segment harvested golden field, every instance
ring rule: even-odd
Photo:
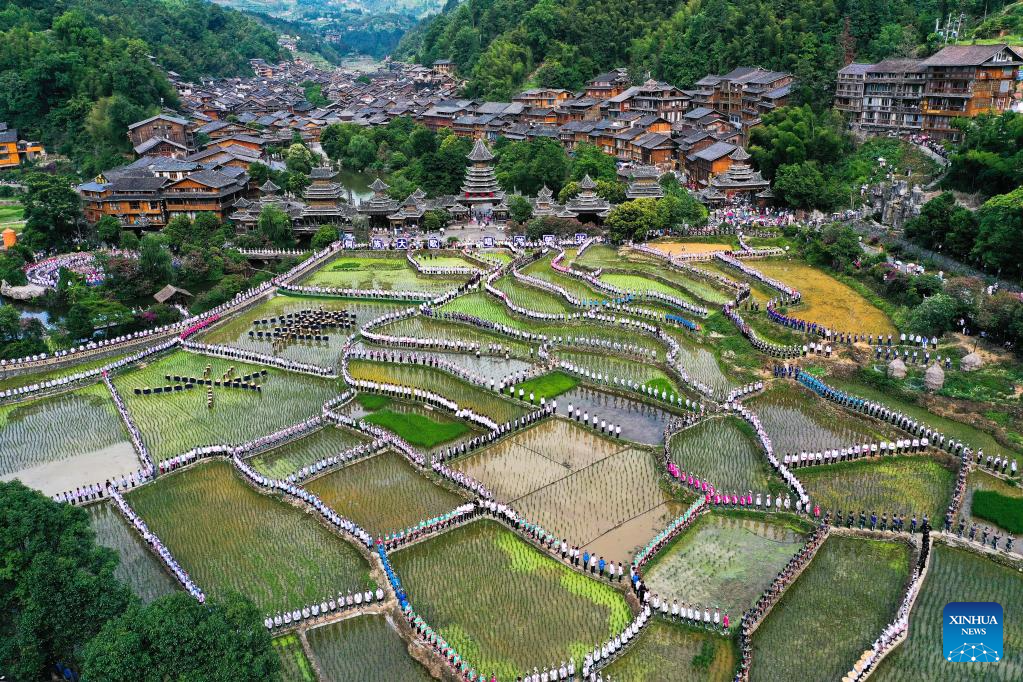
[[[667,241],[650,243],[649,246],[663,252],[671,255],[692,254],[700,254],[732,250],[733,246],[727,243],[699,242],[683,242]]]
[[[875,334],[896,333],[896,329],[889,318],[854,289],[806,263],[784,259],[769,259],[750,262],[752,266],[766,275],[798,289],[802,294],[802,304],[790,312],[799,318],[823,324],[835,330]]]

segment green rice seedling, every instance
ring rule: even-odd
[[[281,670],[283,682],[317,682],[317,677],[307,658],[297,635],[290,634],[274,638],[272,644],[281,661]]]
[[[370,615],[344,619],[340,622],[312,629],[307,634],[308,641],[325,679],[331,682],[362,682],[368,678],[383,680],[409,682],[428,682],[433,679],[425,669],[408,655],[407,647],[390,621],[384,616]]]
[[[391,431],[414,446],[430,449],[453,440],[470,432],[469,426],[462,421],[439,421],[420,414],[382,409],[364,418],[365,421]]]
[[[335,288],[374,290],[407,290],[438,293],[456,288],[468,280],[468,276],[443,276],[421,275],[408,263],[403,252],[394,254],[346,252],[339,255],[301,280],[300,284],[304,286],[319,286]]]
[[[257,455],[250,460],[250,464],[260,472],[275,478],[285,478],[296,470],[330,456],[341,453],[369,440],[366,436],[358,432],[343,428],[329,425],[303,437]]]
[[[571,312],[575,309],[568,301],[559,295],[541,288],[519,281],[510,274],[497,280],[493,285],[498,289],[508,295],[509,299],[513,304],[532,311],[544,313],[564,313]]]
[[[974,499],[975,495],[981,492],[990,492],[1008,500],[1023,501],[1023,490],[1017,485],[1013,485],[979,469],[973,469],[968,475],[967,486],[962,505],[962,515],[968,519],[968,523],[976,523],[980,527],[993,523],[1004,531],[1009,532],[1006,528],[1000,525],[998,521],[980,516],[973,510]],[[1020,540],[1023,531],[1015,531],[1016,541]]]
[[[357,549],[322,525],[311,513],[306,513],[281,500],[255,491],[239,477],[231,464],[216,459],[163,477],[128,494],[128,501],[166,545],[199,586],[214,596],[233,589],[249,597],[264,612],[292,608],[318,601],[339,591],[366,589],[370,584],[368,576],[369,565]]]
[[[1023,534],[1023,499],[1019,496],[1010,496],[989,490],[976,490],[973,494],[971,509],[972,515],[995,524],[1009,532],[1015,534]]]
[[[711,419],[686,429],[675,436],[670,443],[670,455],[677,465],[684,471],[710,481],[717,489],[727,492],[766,492],[771,481],[780,481],[777,477],[771,475],[766,458],[751,428],[738,418],[729,417],[722,419]]]
[[[677,382],[655,365],[648,363],[607,354],[561,350],[555,352],[556,357],[579,367],[607,376],[651,386],[677,396],[694,397],[690,392],[681,390]]]
[[[530,264],[521,271],[526,274],[560,286],[581,301],[601,300],[607,298],[607,294],[595,289],[582,280],[559,272],[551,268],[551,262],[555,254],[552,253]],[[566,259],[570,257],[566,251]]]
[[[378,328],[377,332],[397,336],[411,336],[420,338],[437,339],[474,344],[485,346],[495,344],[507,348],[510,356],[520,358],[530,357],[531,346],[506,335],[475,328],[471,326],[432,317],[417,316],[391,322]]]
[[[26,484],[52,494],[65,491],[87,483],[91,484],[109,477],[130,473],[141,466],[105,384],[97,383],[79,389],[22,403],[11,403],[0,407],[0,479],[20,478]]]
[[[418,251],[412,255],[417,261],[421,265],[428,268],[452,268],[456,267],[480,269],[480,265],[461,256],[454,253],[449,253],[437,254],[426,251]]]
[[[338,512],[356,522],[375,535],[380,536],[416,525],[419,521],[428,519],[449,511],[464,502],[464,498],[437,485],[416,470],[400,455],[392,451],[386,452],[354,463],[310,482],[305,486]]]
[[[481,673],[509,680],[531,668],[553,665],[574,656],[578,668],[584,653],[622,629],[632,617],[622,595],[606,585],[585,577],[534,549],[512,532],[491,521],[478,521],[392,554],[392,563],[406,588],[414,608]]]
[[[951,457],[936,455],[899,456],[876,460],[863,460],[795,470],[811,500],[823,509],[864,510],[868,516],[873,511],[879,513],[905,513],[907,524],[914,513],[919,521],[925,513],[934,527],[941,524],[950,499],[956,475],[955,462]]]
[[[1017,569],[974,553],[936,543],[931,553],[929,570],[911,614],[907,639],[878,666],[870,679],[880,682],[915,682],[922,679],[931,682],[1006,682],[1023,679],[1023,576]],[[997,662],[978,664],[949,662],[944,659],[942,641],[943,610],[948,602],[980,602],[995,601],[1003,606],[1003,659]]]
[[[56,379],[105,366],[133,353],[122,353],[120,354],[112,354],[51,370],[43,369],[37,371],[15,375],[0,379],[0,391],[18,388]],[[99,382],[99,376],[94,380]]]
[[[586,337],[622,343],[623,336],[627,336],[629,343],[636,344],[645,349],[657,351],[657,359],[664,361],[666,347],[663,343],[649,335],[613,326],[582,321],[552,322],[542,322],[515,315],[502,306],[495,298],[476,292],[456,298],[441,307],[442,312],[457,312],[472,315],[481,319],[495,322],[523,331],[543,334],[549,337]]]
[[[118,554],[119,563],[114,572],[115,577],[130,587],[132,591],[144,602],[148,603],[160,597],[177,591],[178,583],[164,567],[133,528],[129,526],[121,514],[108,501],[87,506],[90,524],[96,535],[97,544],[112,549]]]
[[[810,564],[784,595],[753,635],[753,660],[750,677],[752,682],[785,680],[838,680],[842,678],[895,615],[908,582],[911,558],[908,546],[900,542],[887,542],[832,535],[822,546]]]
[[[560,371],[554,371],[514,385],[517,394],[519,390],[523,391],[526,398],[533,393],[537,402],[542,398],[549,400],[558,396],[576,387],[579,383],[579,379]]]
[[[605,272],[600,276],[600,280],[620,289],[642,297],[644,292],[656,292],[677,298],[698,306],[700,302],[690,295],[688,291],[669,285],[650,277],[637,274],[623,273],[617,272]]]
[[[466,407],[499,423],[505,422],[525,414],[528,409],[503,398],[496,392],[466,382],[448,373],[426,366],[356,360],[349,363],[349,370],[354,378],[424,389],[445,397],[458,403],[460,407]]]
[[[671,547],[661,551],[645,569],[644,580],[651,591],[662,597],[721,609],[731,615],[732,624],[737,624],[739,616],[754,603],[801,546],[806,537],[788,525],[758,518],[717,514],[701,516]]]
[[[214,387],[215,402],[212,409],[207,408],[205,390],[189,390],[159,395],[134,395],[134,389],[167,386],[166,374],[201,378],[207,365],[211,366],[211,377],[218,380],[232,365],[239,376],[263,370],[260,366],[180,351],[163,358],[156,362],[115,377],[114,381],[151,452],[159,459],[165,459],[198,446],[225,443],[242,443],[320,413],[323,402],[337,394],[337,382],[268,367],[268,374],[257,381],[263,387],[261,392],[241,389]]]
[[[758,416],[772,441],[776,454],[822,451],[826,449],[846,447],[859,443],[896,439],[905,435],[890,425],[849,413],[807,391],[788,383],[777,383],[766,392],[749,400],[747,404]]]
[[[363,393],[359,393],[356,397],[356,400],[361,407],[368,411],[375,411],[383,408],[391,404],[392,400],[390,397],[384,395]]]
[[[603,671],[604,678],[620,682],[661,682],[667,678],[675,682],[727,682],[732,680],[738,661],[738,654],[733,640],[719,637],[707,632],[654,620],[639,636],[632,648]]]

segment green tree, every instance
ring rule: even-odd
[[[30,173],[24,181],[27,189],[23,199],[25,224],[23,240],[35,249],[66,249],[72,245],[78,235],[83,223],[80,198],[73,188],[69,177],[65,176],[40,173]]]
[[[154,287],[170,283],[173,279],[173,267],[171,255],[158,236],[147,234],[141,239],[139,265],[141,270]]]
[[[912,310],[908,322],[908,327],[911,332],[929,336],[941,336],[945,333],[954,329],[960,313],[957,303],[951,296],[941,293],[926,299]]]
[[[200,604],[188,594],[177,593],[163,597],[146,606],[134,604],[122,615],[107,622],[84,649],[83,678],[114,682],[182,680],[216,680],[224,682],[248,680],[280,680],[280,662],[256,607],[241,595],[230,591],[222,599]]]
[[[518,223],[525,223],[532,217],[533,211],[533,206],[526,198],[520,195],[512,195],[508,201],[509,213],[512,220]]]
[[[134,600],[127,588],[114,577],[118,557],[110,550],[96,546],[88,515],[83,509],[56,502],[16,481],[0,483],[0,608],[0,668],[13,679],[26,680],[49,679],[49,668],[58,660],[74,666],[80,663],[82,650],[108,620],[120,614]]]
[[[122,227],[120,222],[112,216],[104,215],[100,219],[96,224],[97,235],[102,242],[109,245],[117,245]]]
[[[796,208],[808,209],[831,210],[836,204],[838,197],[834,184],[827,180],[815,161],[805,161],[800,163],[784,164],[778,168],[773,187],[779,198],[787,204]]]
[[[286,164],[288,171],[304,175],[308,175],[312,169],[313,156],[309,149],[302,144],[292,144],[288,149],[285,155]]]
[[[276,206],[270,205],[262,207],[257,223],[257,228],[260,234],[271,244],[279,248],[287,248],[293,245],[294,241],[290,219],[286,213]]]
[[[312,238],[310,247],[314,250],[320,250],[339,240],[339,233],[337,227],[332,225],[323,225],[317,231]]]
[[[570,179],[577,181],[588,175],[595,181],[617,182],[617,163],[614,157],[604,153],[598,146],[587,143],[580,143],[575,147],[571,164]]]
[[[993,197],[984,203],[977,212],[979,226],[971,253],[986,269],[1000,271],[1008,275],[1018,277],[1023,273],[1023,186],[1011,192]]]
[[[648,231],[658,229],[657,200],[651,199],[638,199],[625,202],[615,207],[610,213],[605,223],[609,230],[609,235],[616,244],[627,240],[642,241],[646,239]]]

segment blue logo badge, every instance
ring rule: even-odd
[[[946,660],[952,662],[999,662],[1003,655],[1003,607],[995,602],[950,602],[943,609],[943,655]]]

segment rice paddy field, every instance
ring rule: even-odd
[[[676,241],[657,241],[650,244],[651,247],[670,255],[691,255],[706,254],[723,251],[730,251],[736,246],[729,242]]]
[[[647,626],[625,655],[616,660],[603,671],[604,678],[622,682],[657,682],[665,680],[667,676],[678,682],[727,682],[732,679],[738,659],[733,640],[705,632],[655,620]]]
[[[310,434],[261,453],[251,458],[248,462],[260,472],[270,477],[282,479],[299,469],[310,464],[351,449],[364,442],[368,442],[369,438],[356,431],[328,425]]]
[[[206,366],[211,366],[211,378],[218,379],[233,366],[239,376],[264,369],[255,365],[180,351],[154,362],[115,377],[114,381],[151,452],[162,460],[198,446],[225,443],[242,443],[319,414],[323,403],[338,393],[337,382],[274,368],[267,368],[268,375],[258,381],[263,387],[261,392],[215,386],[213,407],[208,409],[204,387],[168,394],[134,396],[134,389],[168,385],[164,375],[202,377]]]
[[[752,682],[786,680],[840,680],[893,618],[900,603],[910,575],[910,551],[905,544],[839,536],[827,539],[807,568],[787,591],[753,635],[753,663],[750,676]]]
[[[438,485],[414,469],[399,453],[387,451],[381,454],[353,463],[310,482],[306,487],[339,513],[351,519],[375,535],[379,536],[416,525],[419,521],[431,518],[453,509],[464,502],[464,498]]]
[[[802,301],[799,307],[790,311],[802,319],[820,323],[832,329],[857,333],[883,334],[896,333],[894,325],[886,315],[848,285],[801,261],[786,259],[755,260],[754,267],[764,274],[798,289],[802,294]]]
[[[372,679],[415,682],[427,682],[433,679],[424,668],[409,656],[406,646],[388,617],[369,615],[349,618],[339,622],[310,630],[307,637],[314,656],[325,679],[331,682],[360,682],[368,677]]]
[[[758,415],[772,442],[776,453],[798,453],[802,451],[812,452],[901,437],[905,434],[890,425],[845,411],[792,382],[776,383],[768,391],[749,400],[747,404]]]
[[[458,267],[480,269],[478,264],[463,257],[456,252],[437,253],[430,251],[418,251],[413,254],[413,258],[421,265],[430,268],[449,268]]]
[[[1023,490],[1017,485],[1013,485],[980,469],[974,469],[969,473],[962,508],[962,515],[968,520],[967,529],[972,522],[978,524],[978,529],[987,526],[998,526],[1003,536],[1009,533],[1007,529],[998,525],[995,520],[976,515],[973,510],[974,494],[979,491],[988,491],[996,494],[1010,504],[1014,500],[1016,505],[1023,504]],[[1023,537],[1023,533],[1014,530],[1012,533],[1018,543]]]
[[[671,440],[669,452],[674,462],[684,471],[698,476],[713,483],[717,489],[729,492],[743,493],[750,491],[767,493],[770,481],[778,479],[770,475],[766,455],[761,449],[752,428],[738,418],[728,417],[706,420],[680,432]]]
[[[128,500],[201,588],[214,596],[233,589],[249,597],[263,611],[268,613],[319,601],[335,593],[367,588],[369,565],[357,549],[325,527],[310,514],[276,498],[257,492],[242,480],[229,463],[217,460],[199,464],[163,477],[128,494]]]
[[[140,468],[141,464],[129,440],[108,390],[104,384],[99,383],[53,396],[26,402],[0,405],[0,480],[20,479],[23,483],[51,495],[108,478],[128,474]]]
[[[345,252],[316,270],[301,280],[300,285],[369,290],[410,290],[436,294],[456,288],[467,281],[469,277],[421,275],[408,263],[403,252],[394,254]]]
[[[937,455],[899,456],[876,460],[857,461],[797,470],[797,474],[811,499],[823,509],[840,509],[846,512],[865,510],[868,516],[875,510],[879,516],[884,512],[906,514],[907,524],[914,513],[920,521],[925,513],[933,525],[941,526],[951,496],[956,474],[954,459]]]
[[[165,595],[175,592],[178,588],[177,582],[163,566],[141,538],[111,503],[106,501],[86,507],[91,527],[95,533],[97,543],[116,552],[120,562],[115,571],[115,576],[131,588],[132,592],[146,603]]]
[[[552,292],[517,280],[512,275],[507,275],[496,281],[493,286],[505,293],[513,304],[532,311],[543,313],[566,313],[575,310],[567,300]]]
[[[415,317],[391,322],[378,328],[379,333],[397,336],[417,336],[421,338],[431,338],[449,341],[486,345],[494,344],[506,348],[511,357],[520,358],[529,357],[531,346],[506,335],[480,329],[471,326],[432,317]]]
[[[635,382],[663,390],[667,390],[669,394],[693,398],[692,392],[681,390],[678,382],[664,371],[654,365],[633,360],[627,360],[614,355],[561,350],[554,353],[557,358],[571,363],[576,366],[611,377]]]
[[[650,590],[664,599],[721,609],[734,617],[752,606],[802,544],[806,537],[800,530],[783,522],[743,516],[704,514],[678,540],[661,552],[646,568],[643,577]]]
[[[622,629],[632,618],[623,596],[612,588],[593,580],[544,555],[496,522],[478,521],[392,554],[392,563],[406,587],[413,607],[478,670],[506,679],[574,657],[578,663],[587,650]]]
[[[353,378],[376,381],[428,390],[457,402],[460,407],[467,407],[499,423],[509,421],[526,413],[528,409],[501,397],[498,393],[468,383],[450,374],[430,367],[359,360],[354,360],[348,365]]]
[[[383,315],[409,307],[409,303],[371,302],[335,298],[276,295],[265,302],[255,306],[202,334],[199,341],[209,344],[220,344],[285,358],[299,362],[330,366],[337,365],[345,338],[356,331],[357,327]],[[282,346],[250,336],[248,331],[267,330],[265,326],[256,327],[253,323],[257,320],[262,320],[302,311],[321,309],[331,311],[345,311],[355,314],[356,328],[338,328],[327,330],[328,341],[296,341]]]
[[[910,616],[910,624],[908,638],[877,667],[871,679],[881,682],[911,682],[926,680],[935,682],[986,681],[1006,682],[1023,679],[1023,575],[1019,570],[970,552],[936,543],[930,555],[929,571]],[[942,637],[943,609],[948,602],[982,602],[993,601],[1002,605],[1004,616],[1002,621],[1004,644],[1002,661],[980,664],[947,662],[942,655]]]
[[[72,365],[67,365],[58,369],[38,371],[10,376],[0,379],[0,391],[17,388],[56,379],[73,374],[104,366],[129,355],[116,353]]]
[[[272,640],[273,648],[280,658],[282,678],[284,682],[314,682],[318,679],[304,652],[300,641],[297,635],[290,634],[277,637]]]
[[[557,401],[556,414],[444,462],[478,481],[530,523],[614,565],[625,565],[698,498],[669,480],[663,456],[724,492],[789,495],[751,427],[721,405],[729,390],[763,378],[767,390],[742,402],[761,419],[778,457],[903,437],[904,432],[826,402],[790,380],[771,378],[772,358],[756,350],[719,311],[735,292],[714,277],[751,282],[754,300],[765,301],[778,293],[714,259],[692,263],[708,275],[672,268],[660,257],[598,243],[582,254],[567,248],[566,261],[630,292],[659,291],[711,309],[698,331],[662,326],[679,347],[676,365],[665,364],[670,343],[622,324],[584,319],[539,321],[515,312],[481,288],[459,294],[436,309],[375,328],[384,334],[482,345],[482,353],[429,350],[355,336],[347,362],[355,378],[428,390],[501,424],[535,410],[541,397]],[[511,680],[574,659],[578,670],[586,653],[618,632],[633,618],[627,583],[607,583],[537,549],[525,532],[481,516],[386,554],[411,605],[485,679]],[[226,459],[214,457],[159,476],[124,493],[128,501],[211,599],[238,590],[267,615],[373,587],[382,576],[379,557],[333,531],[301,503],[256,489]],[[734,627],[803,544],[813,524],[797,515],[717,509],[704,513],[645,563],[643,581],[662,599],[720,609],[732,619],[731,637],[657,617],[601,675],[614,682],[732,681],[742,660]],[[892,531],[880,540],[854,529],[834,532],[753,635],[752,681],[841,680],[894,615],[907,586],[914,551]],[[347,388],[342,381],[177,350],[116,371],[112,379],[155,459],[164,460],[202,445],[244,443],[308,419]],[[1021,535],[1012,555],[953,550],[936,536],[929,575],[912,615],[909,639],[873,674],[881,682],[1023,679]],[[489,432],[444,408],[363,390],[334,410],[402,437],[427,457],[421,469],[390,447],[305,480],[302,487],[377,538],[415,527],[476,498],[430,469],[430,457]],[[98,381],[62,393],[0,405],[0,481],[16,477],[50,495],[135,471],[141,464],[105,384]],[[363,612],[343,611],[272,632],[286,682],[393,680],[425,682],[444,670],[402,623],[393,588],[382,583],[388,601]],[[794,469],[811,500],[826,511],[925,517],[940,528],[956,481],[958,460],[934,451]],[[349,311],[359,326],[420,303],[278,293],[199,332],[199,340],[335,368],[352,329],[330,329],[328,342],[276,346],[249,336],[256,321],[310,309]],[[947,396],[890,397],[841,350],[839,360],[817,359],[809,369],[829,383],[907,414],[987,454],[1023,458],[1023,453],[1000,445],[1012,415],[1003,404],[982,424],[967,423]],[[892,322],[857,291],[801,261],[778,259],[751,263],[805,293],[791,313],[844,331],[888,333]],[[401,252],[342,252],[303,281],[312,286],[419,291],[426,298],[462,285],[469,277],[420,275]],[[944,662],[940,648],[940,610],[947,601],[998,601],[1006,608],[1006,657],[983,668]],[[119,555],[116,576],[146,603],[180,589],[170,572],[107,500],[86,506],[98,543]],[[308,435],[246,455],[248,465],[279,480],[312,463],[369,442],[365,434],[327,422]],[[961,515],[968,525],[1020,524],[1021,487],[975,468],[969,473]],[[662,443],[666,426],[685,409],[562,370],[558,361],[703,404],[704,418]],[[551,314],[581,311],[559,296],[506,275],[495,284],[519,306]],[[523,269],[589,303],[609,297],[552,267],[550,250]],[[209,380],[256,374],[260,391],[217,385],[208,407],[206,387],[144,395],[141,391],[202,377],[209,365]],[[0,380],[0,392],[106,364],[114,356]],[[653,245],[669,253],[702,253],[734,247],[731,236],[706,239],[666,239]],[[458,378],[461,369],[496,383],[526,372],[537,375],[516,384],[536,405]],[[454,250],[413,254],[426,267],[481,267]],[[776,343],[803,342],[803,338],[747,310],[753,328]],[[606,436],[567,417],[570,406],[622,429],[620,437]],[[630,315],[659,325],[672,307],[640,297]],[[466,315],[537,338],[525,340],[452,318]],[[437,356],[457,368],[454,373],[410,362],[411,354]],[[582,338],[629,346],[628,353],[576,342]],[[382,348],[395,356],[385,362],[354,357]],[[685,375],[709,387],[709,398],[681,380]],[[512,254],[500,248],[485,255],[508,263]]]

